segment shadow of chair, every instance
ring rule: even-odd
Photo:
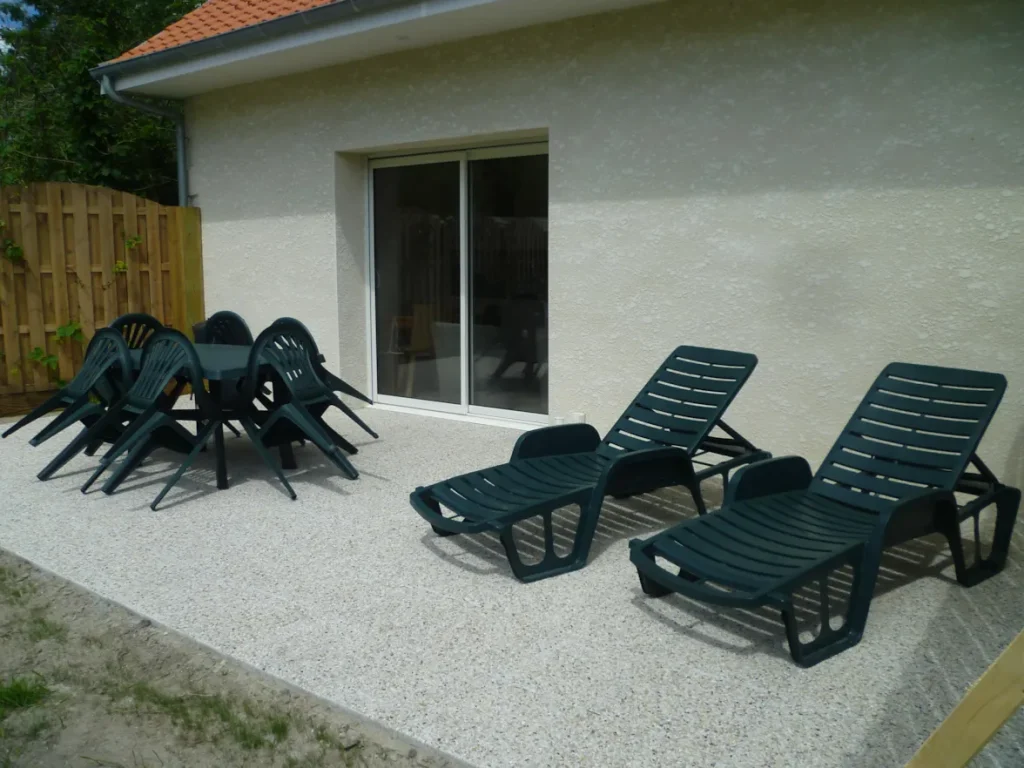
[[[668,487],[651,493],[623,499],[605,498],[589,556],[590,562],[596,559],[615,542],[657,531],[697,514],[691,495],[682,488]],[[429,531],[421,540],[435,554],[463,570],[482,575],[499,574],[518,582],[508,568],[508,559],[497,534],[487,532],[440,539]],[[532,518],[513,524],[512,534],[525,564],[539,562],[544,554],[543,521],[539,518]],[[580,513],[579,506],[562,508],[554,513],[552,522],[556,554],[566,556],[572,548]],[[704,500],[710,506],[719,504],[722,496],[722,485],[716,480],[709,480],[702,485]]]

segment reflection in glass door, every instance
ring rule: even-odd
[[[470,405],[547,415],[547,351],[548,183],[546,154],[471,160],[469,164],[469,214],[470,236],[472,343]]]
[[[548,188],[546,144],[373,161],[371,165],[372,243],[375,385],[377,398],[382,402],[465,413],[514,417],[520,420],[543,421],[547,413],[547,254]]]
[[[460,165],[459,161],[377,168],[373,172],[373,206],[374,270],[376,285],[376,381],[378,394],[453,404],[461,404],[460,191]]]

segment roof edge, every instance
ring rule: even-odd
[[[88,70],[91,76],[97,82],[108,76],[115,83],[118,76],[137,73],[207,55],[239,49],[253,42],[270,40],[331,23],[403,6],[430,4],[430,0],[344,0],[338,0],[329,4],[265,21],[166,49],[122,60],[110,60]]]

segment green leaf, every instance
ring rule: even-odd
[[[66,325],[58,326],[55,331],[56,341],[61,344],[65,343],[69,340],[81,343],[86,340],[79,321],[72,321]]]

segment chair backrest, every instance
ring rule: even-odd
[[[118,367],[118,377],[122,393],[128,389],[132,380],[133,366],[128,346],[120,332],[111,328],[103,328],[98,330],[89,343],[82,366],[78,373],[68,384],[65,391],[73,397],[82,397],[89,393],[112,367]]]
[[[206,405],[201,363],[192,344],[185,335],[175,329],[164,329],[153,334],[143,350],[140,371],[126,398],[127,403],[137,408],[146,408],[155,404],[170,382],[179,375],[183,375],[192,383],[197,402],[202,408]]]
[[[259,370],[262,364],[269,363],[285,384],[293,397],[300,402],[322,397],[330,392],[317,374],[316,360],[318,353],[315,343],[305,326],[288,318],[281,318],[260,334],[255,341],[250,355],[246,397],[255,396],[255,387],[259,379]]]
[[[217,311],[206,320],[203,331],[205,343],[248,346],[253,344],[253,336],[245,320],[234,311]]]
[[[616,456],[622,452],[660,447],[676,447],[693,454],[711,431],[757,365],[757,358],[753,354],[707,348],[679,346],[661,365],[604,438],[597,451],[607,456]]]
[[[866,511],[882,512],[904,498],[930,488],[952,490],[973,455],[1006,389],[1006,377],[993,373],[892,362],[876,379],[815,475],[811,485],[812,492]]]
[[[164,325],[156,318],[146,313],[128,313],[117,318],[108,326],[121,333],[130,349],[142,349],[155,332],[164,329]]]
[[[319,359],[320,352],[317,344],[311,332],[306,325],[297,319],[290,317],[281,317],[274,321],[271,327],[279,326],[291,328],[295,333],[300,333],[304,335],[310,351],[310,355],[314,358],[314,362]]]

